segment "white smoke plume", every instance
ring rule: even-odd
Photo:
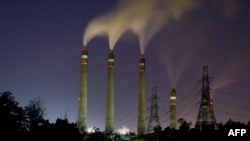
[[[209,25],[209,23],[202,22],[196,23],[198,20],[194,20],[193,24],[197,26],[188,29],[183,27],[184,31],[180,38],[175,38],[180,42],[174,42],[174,45],[171,41],[167,42],[168,38],[162,37],[160,36],[161,40],[157,41],[158,53],[159,60],[162,64],[168,75],[171,87],[176,87],[183,75],[186,70],[191,68],[191,64],[195,62],[200,62],[196,56],[198,56],[204,48],[204,46],[211,38],[207,29],[202,29],[205,24]],[[240,0],[219,0],[195,1],[186,1],[187,3],[193,5],[193,7],[189,6],[189,9],[184,10],[177,10],[186,6],[180,6],[183,1],[175,0],[176,4],[172,3],[170,8],[172,8],[171,12],[177,9],[172,15],[174,19],[178,19],[182,18],[183,14],[189,10],[194,10],[194,8],[203,8],[201,7],[215,9],[218,15],[228,20],[232,20],[236,17],[241,5]],[[227,76],[233,75],[236,71],[233,72],[223,71],[223,73],[219,76],[226,79],[228,83],[216,82],[216,89],[224,87],[236,82],[236,78],[231,78]],[[230,68],[231,65],[234,65],[231,61],[229,64],[220,62],[220,66],[222,66],[225,68]],[[170,28],[165,28],[165,35],[169,35],[170,32],[176,37]],[[208,60],[213,60],[213,58],[209,58]],[[211,23],[210,27],[214,26]],[[179,31],[175,29],[176,32],[181,32]],[[178,13],[180,11],[183,13]],[[185,35],[186,37],[182,36]],[[180,8],[174,8],[179,7]],[[196,73],[199,74],[199,72]]]
[[[146,48],[148,43],[161,28],[166,24],[168,20],[172,18],[178,20],[186,12],[198,6],[198,0],[120,0],[116,8],[106,14],[96,18],[89,22],[85,30],[84,35],[83,44],[87,45],[90,40],[96,36],[104,36],[102,35],[108,36],[109,44],[110,49],[113,50],[114,47],[119,38],[127,31],[131,31],[135,33],[138,37],[140,46],[141,54],[144,54]]]

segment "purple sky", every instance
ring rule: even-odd
[[[224,122],[230,118],[237,121],[246,122],[250,120],[250,97],[249,93],[250,89],[250,4],[249,0],[221,0],[217,3],[213,0],[207,0],[197,8],[184,13],[180,20],[170,19],[164,26],[152,39],[145,50],[146,66],[146,87],[147,98],[151,96],[152,88],[156,85],[159,98],[159,110],[160,122],[163,128],[169,125],[169,92],[175,86],[177,93],[177,118],[183,118],[194,124],[198,113],[200,97],[202,70],[203,66],[208,65],[208,71],[211,78],[211,95],[214,101],[214,110],[217,122]],[[78,113],[78,103],[80,75],[81,52],[84,30],[89,21],[111,10],[118,4],[116,0],[99,1],[95,0],[73,1],[59,0],[55,1],[43,0],[32,1],[4,0],[0,2],[0,85],[0,92],[11,91],[21,106],[27,105],[29,101],[39,96],[43,99],[47,114],[46,118],[53,122],[57,117],[63,118],[66,112],[68,119],[72,122],[76,122]],[[115,129],[125,126],[136,133],[139,62],[140,52],[138,37],[131,33],[125,33],[118,41],[114,48],[115,62]],[[95,37],[88,44],[89,55],[88,96],[88,127],[95,126],[104,131],[105,118],[107,75],[107,61],[109,48],[107,37]]]

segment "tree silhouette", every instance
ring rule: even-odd
[[[5,137],[12,138],[16,136],[21,136],[26,132],[25,127],[25,120],[24,111],[22,107],[19,107],[19,104],[12,95],[12,93],[8,91],[1,93],[0,94],[0,132],[2,137],[7,136]],[[13,136],[8,136],[11,135]]]
[[[193,138],[198,139],[206,139],[209,137],[215,139],[219,137],[227,137],[230,129],[246,129],[247,133],[243,136],[249,139],[250,121],[245,124],[245,123],[238,121],[234,121],[230,119],[224,124],[218,123],[216,129],[205,126],[200,130],[196,128],[190,128],[191,123],[187,122],[182,118],[178,119],[178,123],[180,124],[179,129],[171,129],[168,127],[163,130],[161,127],[154,127],[154,133],[147,134],[137,137],[135,133],[129,133],[128,136],[124,136],[117,133],[107,133],[104,131],[100,131],[100,129],[95,127],[93,132],[85,132],[84,134],[80,133],[77,124],[73,122],[71,124],[67,118],[63,119],[57,118],[56,123],[51,123],[44,118],[45,114],[45,109],[41,100],[40,97],[30,100],[30,103],[26,106],[24,108],[19,106],[19,104],[12,95],[12,92],[7,91],[0,94],[0,140],[2,141],[9,140],[7,141],[18,140],[35,141],[43,140],[60,140],[81,141],[130,141],[143,140],[147,141],[154,140],[176,140],[186,138],[184,139],[189,139]]]
[[[178,119],[178,121],[180,124],[179,130],[188,131],[190,128],[191,123],[189,123],[182,118]]]
[[[30,101],[28,105],[24,108],[25,110],[27,121],[28,130],[31,132],[36,129],[39,125],[42,125],[45,121],[44,117],[45,115],[45,111],[46,109],[44,108],[43,101],[41,101],[40,97],[36,97],[35,99],[31,100]]]
[[[32,137],[31,140],[59,140],[80,141],[81,139],[81,135],[77,127],[77,124],[75,123],[69,123],[67,119],[63,119],[57,118],[56,122],[54,123],[45,122],[45,124],[39,126],[35,131],[35,132]]]
[[[155,133],[158,133],[162,131],[162,127],[160,126],[155,126],[153,129]]]

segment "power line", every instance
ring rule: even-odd
[[[179,112],[183,110],[183,108],[187,108],[188,106],[188,105],[192,104],[192,103],[195,99],[200,98],[198,96],[193,98],[192,97],[191,101],[187,102],[186,104],[182,104],[182,105],[181,109],[180,107],[177,113],[181,113]],[[195,93],[193,93],[197,95],[198,93],[199,92]],[[197,101],[196,103],[198,103]]]
[[[190,91],[187,93],[186,93],[185,97],[179,100],[177,100],[177,103],[179,103],[179,102],[183,103],[182,100],[183,102],[186,98],[190,97],[190,93],[191,95],[195,89],[196,90],[199,85],[197,83],[193,89],[190,90],[192,91]],[[178,94],[177,92],[177,96],[178,98]]]
[[[131,110],[123,114],[123,115],[116,119],[116,121],[115,126],[118,127],[123,125],[127,125],[128,123],[132,123],[130,122],[136,119],[136,115],[137,107],[133,105],[129,106],[132,108],[130,108]]]

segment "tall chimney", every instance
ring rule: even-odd
[[[87,87],[88,89],[87,84],[88,86],[87,82],[88,64],[88,51],[86,46],[85,45],[82,49],[81,54],[81,65],[80,82],[80,89],[79,104],[79,108],[78,123],[77,121],[78,127],[79,129],[82,133],[86,131],[87,125]]]
[[[105,132],[110,133],[110,132],[114,132],[114,55],[113,50],[110,50],[108,58],[108,77],[107,84],[108,82],[107,91],[107,100],[106,115],[106,119]]]
[[[138,101],[139,99],[138,104],[139,104],[138,107],[138,122],[137,133],[138,135],[142,135],[145,134],[146,128],[146,105],[145,101],[146,97],[145,90],[146,92],[145,87],[145,59],[143,54],[142,54],[139,61],[139,96]]]
[[[170,128],[175,129],[176,129],[176,90],[173,88],[170,94]]]

